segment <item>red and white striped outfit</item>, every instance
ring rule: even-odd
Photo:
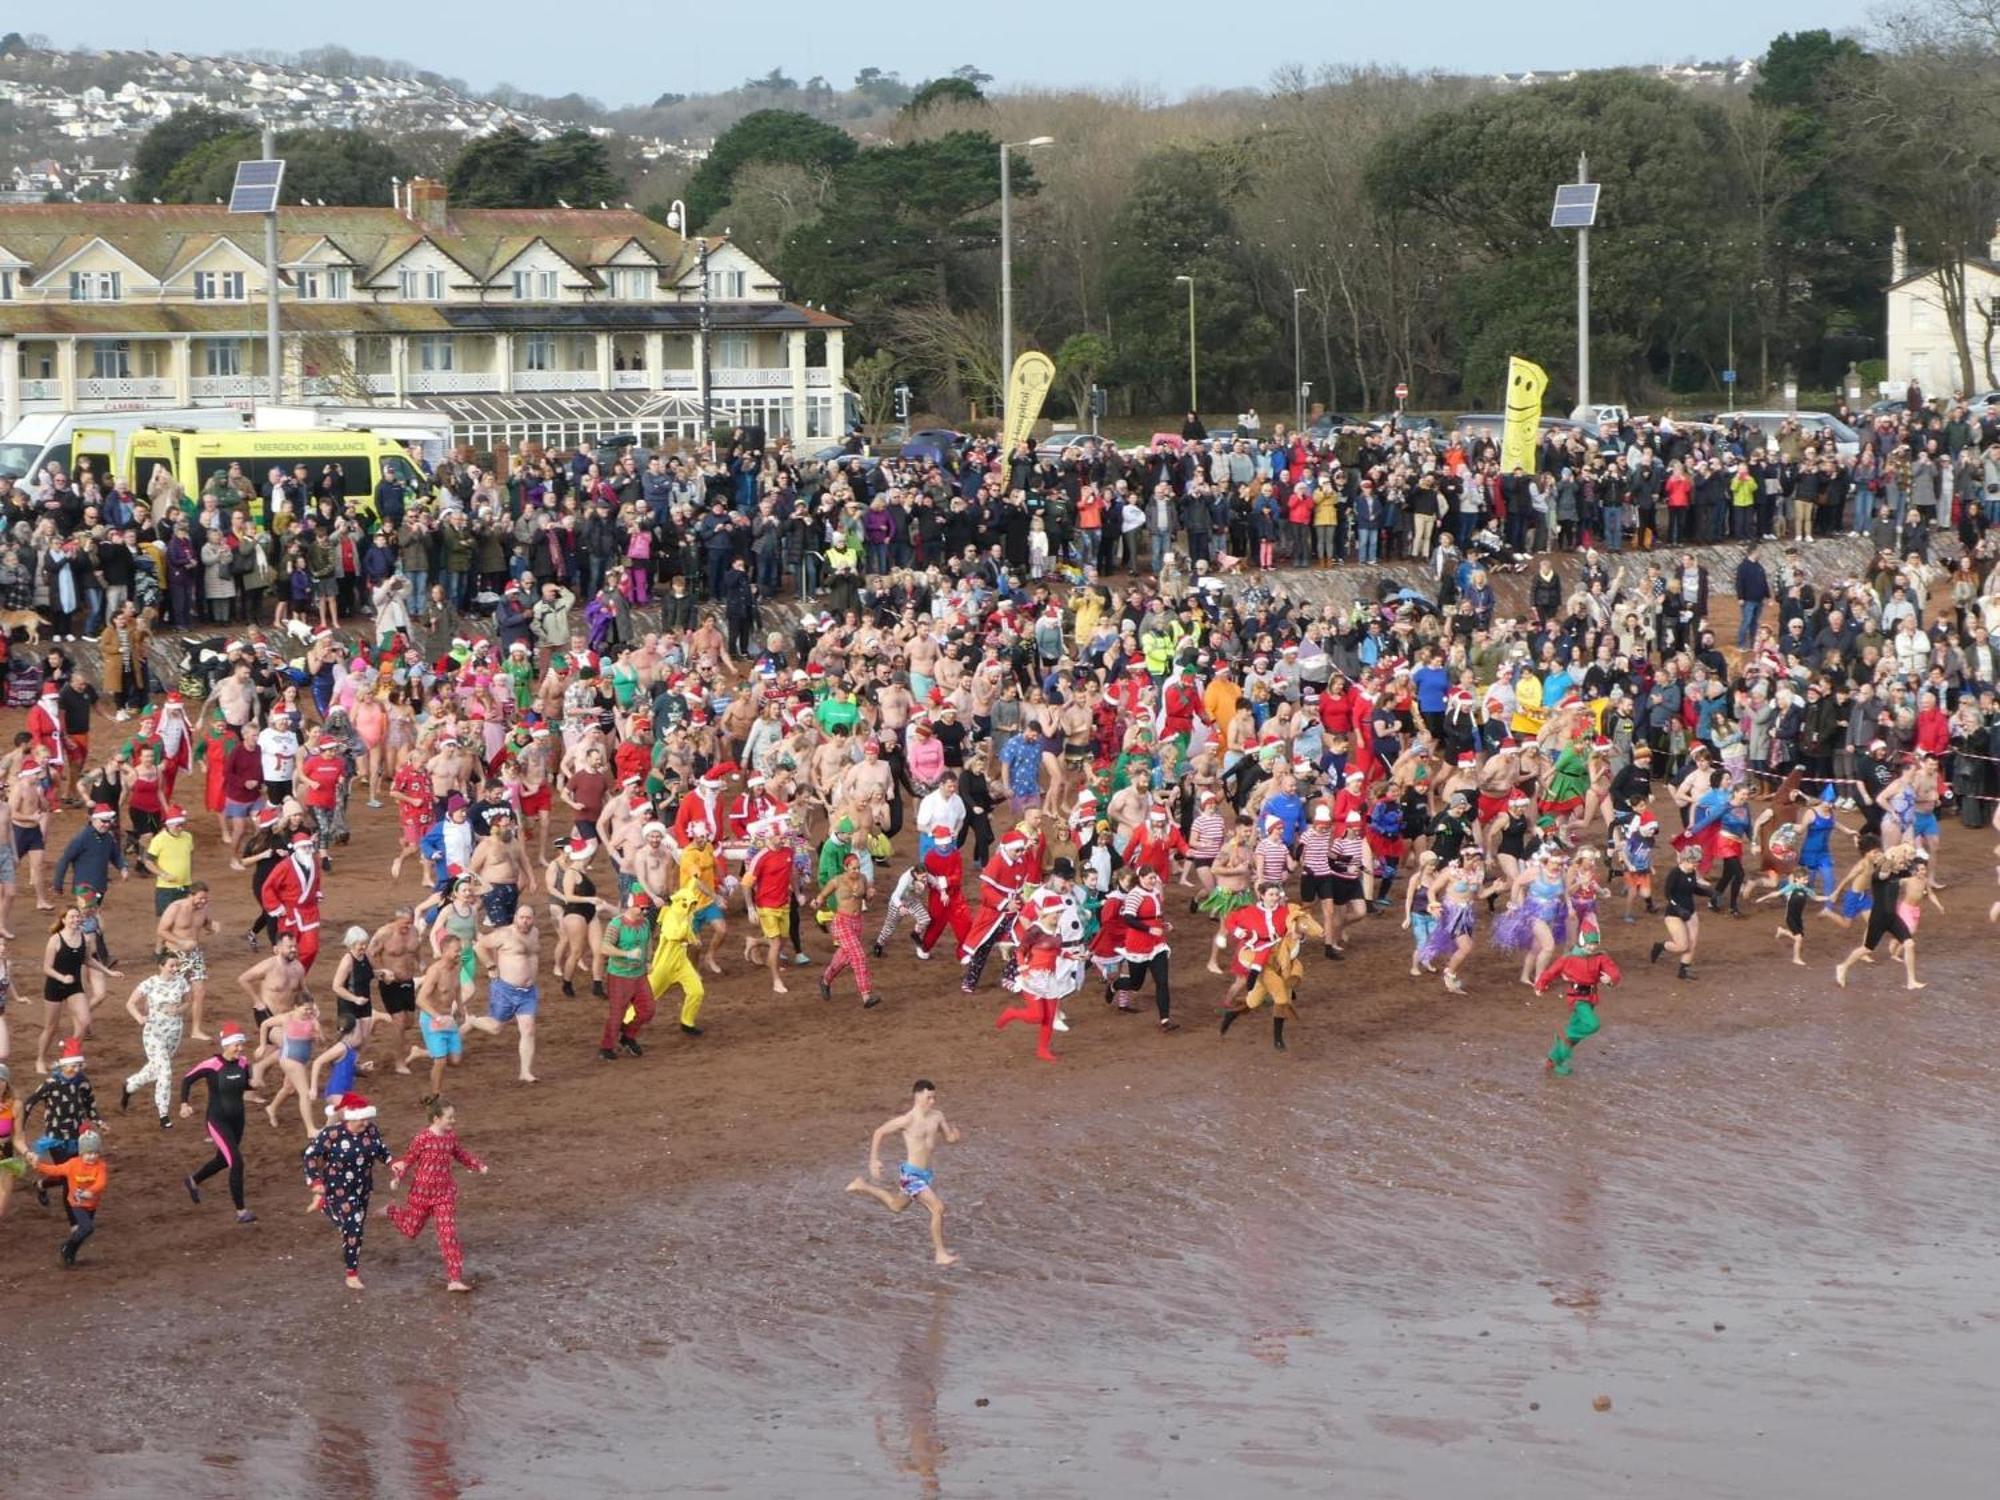
[[[1218,856],[1225,840],[1226,824],[1221,815],[1213,810],[1197,813],[1190,826],[1188,841],[1189,855],[1194,858],[1211,860]]]

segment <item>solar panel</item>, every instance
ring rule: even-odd
[[[246,160],[238,164],[228,207],[230,213],[270,213],[277,208],[286,163],[283,159]]]
[[[1551,227],[1559,229],[1586,229],[1594,226],[1601,183],[1573,183],[1558,185],[1551,220]]]

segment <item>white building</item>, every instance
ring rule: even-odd
[[[1972,392],[1968,390],[1943,279],[1932,269],[1912,269],[1908,264],[1906,240],[1900,227],[1896,232],[1887,302],[1887,380],[1900,388],[1913,380],[1926,394],[1972,394],[1980,390],[2000,389],[2000,224],[1997,228],[1984,258],[1969,257],[1962,266],[1963,295],[1957,318],[1972,360]]]
[[[389,404],[437,410],[450,418],[457,440],[484,451],[500,440],[565,445],[622,430],[650,443],[696,437],[704,422],[755,425],[802,440],[833,439],[846,430],[849,398],[844,386],[844,319],[788,301],[771,273],[727,240],[690,241],[632,210],[452,210],[442,183],[413,179],[397,208],[281,207],[278,218],[284,399]],[[20,410],[80,410],[246,403],[267,393],[262,221],[215,205],[0,204],[0,432]]]

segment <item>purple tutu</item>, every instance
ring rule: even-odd
[[[1559,903],[1545,903],[1530,899],[1510,909],[1499,917],[1493,928],[1492,939],[1496,947],[1513,952],[1525,952],[1535,945],[1535,925],[1538,920],[1548,923],[1556,946],[1560,948],[1565,938],[1567,923],[1566,909]]]
[[[1435,927],[1417,956],[1422,964],[1434,966],[1450,958],[1454,952],[1458,937],[1472,934],[1476,924],[1476,913],[1472,906],[1444,902]]]

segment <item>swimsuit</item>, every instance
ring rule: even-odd
[[[502,1022],[521,1016],[532,1018],[537,1014],[539,1001],[538,989],[535,985],[517,986],[495,978],[489,983],[488,1014],[492,1019]]]
[[[914,1199],[931,1188],[934,1180],[934,1169],[920,1167],[904,1162],[898,1169],[900,1185],[906,1195]]]

